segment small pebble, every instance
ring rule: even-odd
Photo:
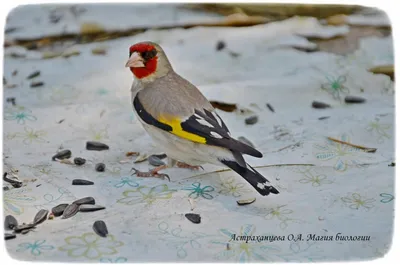
[[[80,166],[86,163],[86,159],[78,157],[77,157],[75,158],[74,159],[74,164]]]
[[[258,122],[258,116],[254,115],[254,116],[249,117],[245,119],[245,123],[248,125],[252,125]]]
[[[30,85],[30,87],[39,87],[44,85],[44,82],[39,82],[41,81],[37,82],[32,82]]]
[[[96,205],[95,204],[95,199],[92,197],[86,197],[79,199],[73,202],[73,204],[81,205],[86,204]]]
[[[322,109],[329,108],[332,107],[328,104],[322,102],[314,101],[312,103],[312,107],[318,109]]]
[[[161,166],[166,164],[159,158],[154,155],[152,155],[148,157],[149,164],[153,166]]]
[[[185,217],[192,222],[197,224],[201,222],[201,218],[199,214],[198,214],[189,213],[185,214]]]
[[[225,42],[221,41],[218,41],[216,46],[216,50],[219,51],[223,50],[226,46]]]
[[[275,112],[273,106],[272,108],[272,104],[271,106],[268,102],[266,105],[271,112]]]
[[[252,198],[250,199],[242,200],[238,200],[237,203],[239,205],[247,205],[255,202],[256,200],[256,198]]]
[[[36,71],[32,73],[26,78],[28,79],[32,79],[40,75],[41,72],[40,71]]]
[[[52,160],[55,161],[56,159],[60,159],[60,160],[64,159],[68,159],[70,158],[72,154],[70,150],[62,150],[52,157]]]
[[[108,233],[108,230],[106,225],[104,221],[98,220],[100,221],[95,221],[93,225],[93,229],[95,232],[97,234],[102,237],[106,237]]]
[[[103,172],[105,171],[105,167],[106,167],[104,163],[97,163],[95,166],[95,170],[98,172]]]
[[[89,150],[93,150],[97,151],[108,150],[109,148],[109,146],[103,143],[99,142],[92,141],[88,141],[86,144],[86,149]]]
[[[344,100],[347,103],[364,103],[365,101],[365,99],[360,97],[352,96],[346,96]]]
[[[5,240],[8,240],[16,238],[16,235],[14,234],[6,233],[4,234],[5,236]]]
[[[80,179],[75,179],[72,181],[72,185],[94,185],[94,182],[88,180]]]
[[[53,215],[57,217],[62,215],[64,211],[68,205],[69,204],[64,203],[66,204],[60,204],[54,207],[53,207],[51,211],[52,211]]]

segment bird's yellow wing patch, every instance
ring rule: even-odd
[[[183,129],[181,125],[181,120],[178,118],[170,118],[160,117],[158,120],[162,123],[166,124],[172,127],[172,131],[169,131],[175,135],[191,141],[205,144],[206,142],[206,138],[200,136],[183,130]]]

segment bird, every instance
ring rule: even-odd
[[[159,171],[166,168],[176,166],[184,168],[197,169],[208,163],[229,168],[238,174],[252,186],[260,195],[279,194],[278,190],[262,175],[246,162],[243,155],[248,155],[259,158],[263,157],[262,153],[250,146],[232,137],[231,133],[225,123],[208,100],[197,87],[175,72],[166,54],[159,44],[149,41],[142,41],[129,46],[129,58],[125,65],[133,75],[134,79],[131,88],[131,102],[133,106],[133,110],[144,129],[158,146],[163,148],[168,158],[168,164],[157,167],[141,176],[152,176],[157,177]]]

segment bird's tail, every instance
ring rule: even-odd
[[[219,161],[240,175],[262,195],[265,196],[269,195],[271,193],[275,194],[279,194],[279,191],[271,185],[269,181],[263,176],[253,168],[249,165],[247,163],[247,168],[241,166],[235,161],[223,160]]]

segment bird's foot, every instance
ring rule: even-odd
[[[168,166],[160,166],[148,172],[143,172],[138,170],[134,168],[131,169],[131,172],[133,169],[134,173],[132,175],[136,174],[137,177],[152,177],[159,178],[164,180],[165,178],[169,180],[167,181],[170,181],[170,179],[168,175],[167,174],[159,173],[157,172],[159,171],[166,168]]]
[[[194,166],[181,162],[177,162],[177,167],[182,168],[186,168],[194,170],[199,170],[200,168],[204,170],[205,169],[201,166]]]

